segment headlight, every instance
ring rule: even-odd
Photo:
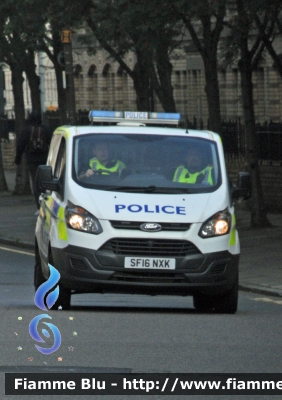
[[[84,209],[78,206],[72,205],[74,204],[69,203],[65,210],[65,216],[68,227],[72,229],[94,234],[99,234],[103,231],[98,219],[94,216]]]
[[[229,233],[231,226],[231,222],[232,220],[230,212],[226,209],[226,210],[219,212],[211,217],[210,219],[203,224],[199,232],[199,236],[203,238],[207,238],[211,237],[224,235]]]

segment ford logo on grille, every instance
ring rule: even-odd
[[[152,232],[156,232],[161,230],[162,228],[160,224],[156,223],[144,223],[140,225],[140,229],[143,231]]]

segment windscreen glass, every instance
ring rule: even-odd
[[[160,193],[198,193],[211,192],[217,189],[221,182],[220,170],[216,144],[212,141],[189,137],[139,134],[92,134],[75,137],[73,151],[73,179],[80,185],[88,188],[113,191]]]

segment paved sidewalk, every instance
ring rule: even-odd
[[[8,185],[9,191],[4,193],[0,193],[0,243],[5,244],[17,245],[24,248],[34,249],[34,234],[36,219],[35,213],[36,211],[36,206],[32,195],[26,196],[14,196],[13,192],[15,185],[15,173],[9,172],[5,172],[6,181]]]
[[[268,214],[268,218],[274,226],[270,228],[250,230],[249,227],[250,217],[250,213],[240,206],[238,206],[236,211],[237,225],[240,237],[241,248],[240,271],[240,289],[247,290],[268,295],[277,295],[282,297],[282,214]],[[36,218],[35,214],[36,210],[35,204],[32,196],[15,196],[12,194],[15,184],[15,174],[10,172],[5,173],[10,192],[4,193],[0,193],[0,244],[14,245],[33,250],[34,248],[34,233]]]

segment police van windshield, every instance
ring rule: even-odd
[[[221,184],[221,178],[217,150],[214,142],[197,138],[176,136],[136,134],[91,134],[76,137],[74,141],[73,162],[73,179],[81,186],[94,189],[130,192],[165,193],[201,193],[214,191]]]

